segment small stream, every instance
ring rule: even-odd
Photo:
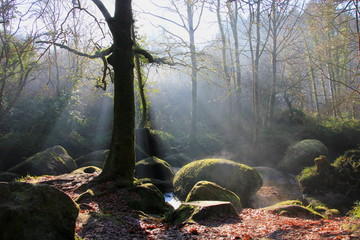
[[[173,206],[175,208],[173,209],[177,209],[181,204],[181,201],[176,198],[173,193],[166,193],[164,194],[165,202],[166,202]]]

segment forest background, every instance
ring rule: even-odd
[[[166,64],[149,64],[145,58],[137,59],[136,89],[137,127],[142,128],[147,127],[162,139],[163,145],[176,147],[193,159],[204,157],[221,157],[252,165],[274,166],[280,161],[287,147],[296,141],[308,138],[315,138],[323,142],[328,147],[333,159],[348,149],[357,147],[359,143],[360,90],[359,69],[360,58],[359,1],[330,1],[312,0],[304,2],[299,0],[229,1],[185,1],[171,0],[158,2],[150,1],[134,1],[136,45],[149,51]],[[1,28],[0,33],[0,159],[3,159],[0,170],[5,171],[33,154],[55,145],[62,145],[73,158],[101,149],[109,148],[112,125],[112,98],[111,69],[102,58],[92,59],[88,56],[109,47],[109,31],[101,15],[90,1],[61,1],[49,0],[27,1],[1,0],[0,15]],[[49,42],[55,42],[89,55],[81,56]]]

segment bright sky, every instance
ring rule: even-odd
[[[180,23],[180,21],[175,15],[171,15],[168,12],[160,10],[155,6],[148,0],[133,0],[133,8],[135,11],[137,23],[141,31],[141,34],[157,38],[163,34],[162,30],[160,28],[156,28],[157,25],[162,25],[171,30],[182,36],[184,39],[188,40],[188,36],[184,31],[172,24],[160,19],[146,14],[142,14],[141,12],[149,12],[160,16],[169,18]],[[213,35],[217,33],[218,29],[216,23],[211,21],[210,19],[214,20],[216,16],[211,16],[212,14],[207,11],[204,11],[203,20],[196,34],[197,41],[202,42],[212,39]],[[114,0],[103,0],[104,5],[108,8],[109,12],[112,14],[114,10]],[[160,1],[154,0],[158,4],[166,4],[167,1]]]

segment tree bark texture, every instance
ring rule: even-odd
[[[132,49],[133,44],[132,35],[133,18],[131,0],[116,0],[115,5],[115,17],[106,19],[113,37],[113,53],[108,59],[114,70],[114,112],[113,127],[110,151],[109,155],[106,161],[99,179],[112,180],[117,180],[125,185],[132,184],[134,177],[135,155],[135,139],[134,135],[135,123],[134,85],[134,75],[133,71],[134,67],[134,57]]]

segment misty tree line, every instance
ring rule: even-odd
[[[220,127],[210,121],[214,116],[207,118],[205,114],[219,114],[223,117],[216,120],[232,127],[226,130],[230,135],[238,135],[245,124],[250,124],[251,132],[248,137],[256,145],[262,128],[270,127],[279,111],[299,109],[318,118],[359,118],[360,107],[359,102],[359,1],[309,1],[305,3],[299,0],[229,1],[186,1],[170,0],[153,3],[159,10],[170,14],[165,17],[141,10],[136,14],[163,21],[160,27],[163,37],[154,42],[148,42],[141,33],[141,26],[135,26],[138,46],[148,46],[152,52],[170,63],[171,74],[176,75],[187,72],[189,77],[182,75],[183,81],[191,82],[191,92],[185,93],[189,98],[186,103],[191,105],[184,114],[187,118],[186,123],[173,126],[182,129],[176,131],[186,132],[188,144],[197,145],[200,137],[198,133],[201,126]],[[92,57],[111,46],[107,39],[110,33],[102,16],[94,15],[94,6],[86,1],[61,1],[49,0],[27,1],[1,0],[0,19],[1,25],[0,38],[1,44],[0,97],[0,135],[9,146],[23,146],[23,152],[17,151],[21,158],[47,146],[61,144],[75,155],[109,146],[111,122],[112,86],[112,70],[104,58],[92,59],[88,56],[83,57],[48,42],[56,42],[82,53],[92,53]],[[147,78],[159,78],[151,72],[147,76],[146,59],[136,60],[138,78],[145,81],[138,85],[138,122],[147,127],[154,120],[159,128],[171,123],[169,113],[156,108],[156,97],[152,104],[149,92],[145,103],[143,88],[147,91]],[[214,23],[211,28],[217,28],[217,34],[203,43],[197,37],[202,24],[207,21]],[[204,104],[199,105],[199,96],[208,102],[214,99],[216,108],[212,113],[204,113]],[[149,108],[154,108],[155,117],[147,119]],[[175,27],[183,29],[184,34],[174,31]]]
[[[300,109],[308,114],[324,119],[329,117],[340,118],[358,118],[359,114],[359,16],[358,1],[293,1],[182,1],[168,1],[169,5],[154,3],[160,9],[174,13],[170,19],[148,13],[153,17],[163,20],[173,27],[159,26],[167,36],[165,44],[162,38],[158,45],[163,45],[170,57],[192,69],[189,73],[192,84],[192,99],[196,101],[198,92],[203,90],[197,87],[201,81],[209,81],[216,88],[220,88],[222,92],[219,98],[227,110],[225,120],[238,116],[234,124],[242,124],[238,121],[245,115],[251,115],[254,142],[256,143],[260,128],[271,126],[275,113],[284,110]],[[218,27],[218,34],[206,43],[200,43],[193,39],[202,35],[194,35],[199,30],[195,24],[210,20],[204,17],[206,11],[213,12],[213,27]],[[178,34],[176,27],[184,29],[187,35]],[[194,102],[192,109],[196,109]],[[197,115],[193,113],[193,120]]]

